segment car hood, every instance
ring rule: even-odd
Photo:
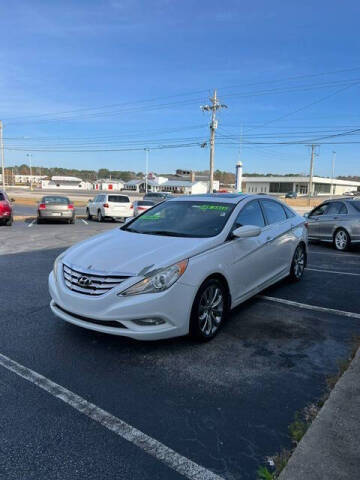
[[[127,232],[120,229],[116,229],[84,241],[67,250],[62,260],[74,268],[77,267],[81,270],[92,270],[107,273],[115,273],[135,275],[143,275],[150,270],[171,265],[181,260],[191,257],[217,245],[219,241],[219,237],[203,238],[189,238],[142,234]]]

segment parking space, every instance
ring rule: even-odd
[[[57,255],[68,246],[87,237],[118,226],[110,222],[101,223],[77,221],[75,225],[40,225],[16,222],[13,227],[0,229],[0,271],[7,273],[0,292],[1,316],[0,354],[37,373],[59,386],[57,390],[44,390],[5,368],[0,367],[1,410],[6,422],[0,433],[0,441],[5,462],[0,462],[0,477],[15,479],[111,478],[142,479],[213,478],[211,472],[227,480],[254,479],[256,470],[266,457],[289,445],[288,426],[297,411],[321,395],[325,387],[326,377],[336,371],[338,361],[349,353],[353,336],[360,334],[360,301],[356,287],[360,277],[360,250],[354,250],[341,254],[324,245],[310,245],[308,268],[302,281],[297,284],[282,282],[234,310],[218,336],[210,343],[198,344],[186,338],[147,343],[91,332],[66,324],[52,315],[48,305],[47,276]],[[63,401],[61,387],[93,405],[81,414],[74,403]],[[110,427],[121,420],[135,436],[128,439]],[[164,464],[170,448],[177,462]],[[113,416],[107,425],[99,409]],[[149,440],[153,442],[153,449],[149,451]],[[289,304],[278,302],[287,299]]]

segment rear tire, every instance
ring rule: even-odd
[[[98,210],[97,215],[97,220],[98,222],[102,222],[104,219],[104,217],[102,215],[101,210]]]
[[[289,277],[290,281],[295,282],[299,282],[302,278],[304,271],[306,263],[306,253],[304,245],[300,244],[299,244],[296,249],[293,257]]]
[[[73,218],[71,219],[70,219],[68,223],[70,224],[74,224],[75,223],[75,219]]]
[[[88,208],[86,210],[87,220],[91,220],[92,218],[92,214],[91,216],[90,212]]]
[[[345,230],[341,228],[335,232],[333,242],[334,248],[340,251],[346,251],[349,247],[351,242],[350,241],[350,237],[346,230]]]
[[[38,224],[42,224],[43,222],[41,218],[37,217],[36,223]]]
[[[11,214],[10,218],[5,221],[5,226],[11,226],[13,222],[13,217]]]
[[[203,342],[211,340],[216,335],[223,324],[227,314],[228,308],[228,295],[227,290],[222,282],[216,278],[209,278],[200,287],[193,304],[190,320],[190,333],[191,337]]]

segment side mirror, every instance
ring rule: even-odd
[[[304,218],[308,218],[310,214],[310,212],[308,212],[303,215]]]
[[[128,222],[134,218],[132,217],[126,217],[124,221],[124,225],[128,223],[130,223]]]
[[[246,225],[236,228],[232,233],[233,237],[240,238],[246,238],[255,237],[259,236],[261,232],[261,228],[257,226],[250,225]]]

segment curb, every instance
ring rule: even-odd
[[[348,368],[340,378],[331,392],[329,397],[321,409],[319,413],[298,445],[289,460],[286,466],[279,476],[279,480],[325,480],[329,479],[338,480],[352,480],[359,478],[360,466],[360,444],[358,440],[360,435],[360,347]]]

